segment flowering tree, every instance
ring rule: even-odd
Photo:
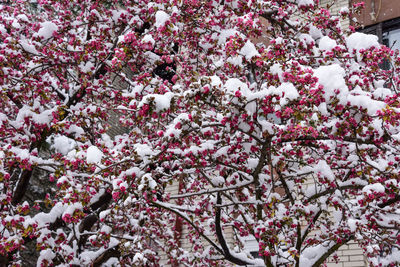
[[[29,248],[39,265],[99,266],[103,265],[154,266],[164,254],[171,265],[204,266],[213,265],[320,266],[344,244],[353,240],[362,247],[372,265],[393,265],[398,264],[400,239],[399,226],[400,178],[399,174],[400,108],[397,91],[400,60],[395,52],[377,43],[377,37],[340,29],[339,16],[345,18],[355,10],[344,10],[334,16],[316,0],[214,1],[146,1],[86,0],[78,1],[41,0],[37,1],[12,1],[0,4],[0,83],[1,87],[0,118],[0,264],[24,264],[24,249]],[[259,244],[258,259],[244,246],[250,238]],[[118,118],[123,130],[117,135],[110,135],[112,118]],[[391,70],[382,70],[379,66],[383,62],[391,63]],[[180,244],[183,237],[192,244],[188,250]],[[258,41],[262,34],[268,36],[269,42]]]

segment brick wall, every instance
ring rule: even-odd
[[[329,267],[361,267],[368,266],[364,256],[362,252],[363,252],[355,242],[342,246],[340,249],[337,253],[339,261],[338,263],[334,263],[336,262],[331,258],[329,259],[329,263],[326,265]]]

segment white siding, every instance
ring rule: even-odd
[[[341,9],[342,8],[347,7],[348,9],[349,5],[349,0],[321,0],[320,3],[320,7],[330,7],[331,14],[334,16],[338,16]],[[341,24],[344,30],[345,29],[349,27],[349,20],[345,19],[347,20],[341,20]]]

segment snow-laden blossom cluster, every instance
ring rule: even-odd
[[[40,0],[36,1],[3,1],[0,10],[0,263],[18,266],[35,261],[40,266],[158,266],[162,258],[173,266],[247,265],[286,266],[320,266],[342,246],[352,241],[358,243],[373,266],[399,265],[400,245],[400,106],[398,93],[400,64],[398,53],[378,43],[377,37],[340,28],[340,21],[316,0],[219,1],[215,0],[153,1],[142,0],[72,1]],[[258,258],[246,248],[246,239],[258,243]],[[340,13],[343,19],[355,12],[358,6]],[[391,66],[389,70],[381,69],[383,63]]]

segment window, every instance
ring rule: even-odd
[[[396,19],[389,20],[372,25],[361,29],[359,31],[364,33],[377,35],[379,39],[379,42],[388,46],[388,47],[392,47],[392,45],[394,49],[400,49],[400,18],[396,18]]]
[[[400,50],[400,26],[399,29],[396,29],[388,31],[382,33],[382,43],[391,48],[394,50]]]

